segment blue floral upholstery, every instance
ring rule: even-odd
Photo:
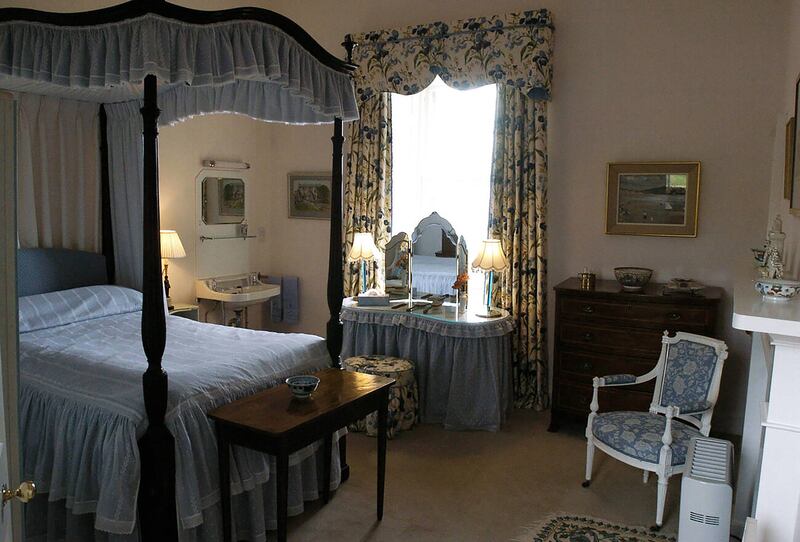
[[[715,349],[711,346],[685,340],[681,340],[670,346],[667,356],[660,402],[661,406],[679,406],[682,410],[686,406],[699,404],[707,399],[717,361],[717,355]]]
[[[609,375],[602,377],[603,383],[605,385],[612,385],[632,383],[636,381],[636,376],[632,374],[618,374],[614,375]]]
[[[617,411],[599,414],[593,419],[592,432],[595,438],[619,452],[639,460],[652,463],[658,463],[666,417],[648,412]],[[691,438],[703,436],[698,430],[673,418],[672,427],[672,465],[679,465],[684,464],[689,443]]]

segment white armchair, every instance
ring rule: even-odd
[[[686,468],[685,461],[689,442],[694,436],[708,436],[715,402],[718,396],[722,370],[727,354],[725,342],[680,331],[672,338],[665,331],[662,341],[662,350],[657,364],[654,369],[642,376],[626,374],[593,378],[593,394],[586,431],[587,455],[584,487],[589,487],[592,476],[594,449],[598,448],[615,459],[643,470],[645,484],[651,471],[658,475],[658,495],[655,530],[662,526],[668,479],[675,474],[682,474]],[[653,398],[648,412],[622,411],[599,413],[598,392],[600,388],[633,385],[654,379],[656,383]]]

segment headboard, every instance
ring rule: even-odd
[[[86,286],[108,284],[105,257],[101,254],[73,250],[28,248],[17,250],[17,279],[18,297],[26,296]]]

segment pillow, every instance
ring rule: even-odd
[[[24,333],[114,315],[140,311],[142,306],[142,293],[123,287],[107,285],[98,285],[34,295],[19,298],[19,332]]]

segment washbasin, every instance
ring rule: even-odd
[[[279,285],[267,284],[260,281],[258,272],[206,278],[196,280],[197,298],[202,299],[220,301],[230,308],[235,309],[265,302],[271,298],[280,295],[281,289]]]

